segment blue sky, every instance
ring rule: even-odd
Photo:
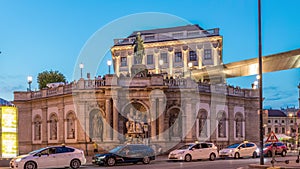
[[[80,56],[84,52],[83,48],[96,32],[110,28],[111,31],[107,37],[123,38],[133,31],[143,29],[175,26],[179,26],[187,22],[194,24],[198,24],[205,29],[220,28],[220,33],[223,37],[223,59],[224,63],[258,57],[257,20],[257,0],[193,0],[178,1],[172,0],[153,0],[143,1],[137,0],[103,1],[91,0],[87,1],[71,0],[63,1],[59,0],[29,1],[0,0],[0,52],[0,73],[0,97],[9,100],[13,100],[13,91],[25,91],[28,86],[26,77],[30,74],[34,78],[32,88],[38,88],[36,81],[38,73],[47,70],[57,70],[64,74],[69,82],[75,80],[74,72],[78,71],[78,64]],[[262,0],[262,31],[263,55],[267,55],[299,48],[300,28],[298,9],[300,1],[292,0],[286,2]],[[300,68],[279,72],[264,74],[263,79],[265,101],[263,106],[275,108],[290,106],[298,106],[298,91],[297,86],[300,81]],[[126,17],[136,14],[141,14],[147,12],[163,13],[173,19],[165,21],[154,14],[152,18],[137,17],[126,24]],[[250,88],[255,76],[243,77],[245,78],[228,79],[229,84]],[[109,52],[100,62],[96,74],[104,74],[108,72],[108,67],[102,66],[109,57]],[[99,46],[113,46],[113,38],[106,41],[105,45],[99,44]],[[113,27],[118,22],[119,26]],[[109,48],[102,52],[107,52]]]

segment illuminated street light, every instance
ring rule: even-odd
[[[27,76],[27,80],[29,87],[28,86],[28,91],[31,91],[31,84],[33,79],[32,76]]]
[[[107,60],[107,64],[109,69],[109,75],[110,73],[110,69],[112,62],[111,60]]]
[[[79,67],[81,71],[81,79],[82,77],[82,71],[84,67],[84,65],[85,64],[81,63],[80,62]]]

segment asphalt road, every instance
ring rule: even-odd
[[[163,159],[152,161],[149,165],[145,165],[141,163],[135,164],[119,164],[115,166],[111,167],[100,166],[92,165],[86,165],[81,167],[81,169],[99,169],[103,168],[110,169],[247,169],[248,164],[259,164],[259,158],[254,159],[252,158],[246,158],[244,159],[224,159],[226,160],[219,159],[214,161],[204,160],[188,162],[172,161],[168,161],[167,159]],[[300,166],[300,163],[299,165],[294,162],[296,158],[295,156],[291,157],[277,157],[276,159],[280,161],[289,160],[291,160],[290,164],[284,165],[287,166],[296,166],[294,165]],[[270,164],[271,158],[265,158],[265,164]],[[10,169],[7,167],[0,167],[2,169]],[[281,163],[276,163],[276,165],[281,165]]]

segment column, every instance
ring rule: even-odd
[[[151,141],[155,141],[157,140],[156,127],[157,127],[156,124],[157,114],[158,109],[156,105],[157,104],[156,99],[151,99],[151,104],[150,102],[151,106],[150,108],[151,122]]]
[[[182,52],[183,56],[183,64],[184,68],[183,66],[183,70],[186,74],[187,70],[187,66],[188,62],[187,64],[188,60],[188,50],[184,50],[183,48]]]
[[[160,116],[159,117],[158,122],[159,120],[159,140],[161,141],[165,140],[164,135],[164,116],[165,116],[163,112],[164,112],[164,110],[162,106],[163,104],[163,99],[159,99],[158,108],[159,106],[159,112],[158,112]]]
[[[133,64],[133,53],[132,52],[128,52],[127,59],[128,67],[128,71],[130,75],[131,73],[131,68]]]
[[[168,52],[169,58],[169,73],[171,77],[173,74],[173,68],[174,58],[173,60],[174,56],[174,51],[172,48],[172,50]]]
[[[159,50],[155,50],[154,52],[154,56],[155,68],[155,73],[158,74],[160,70],[159,63]]]
[[[119,73],[120,61],[120,56],[115,56],[115,63],[114,67],[115,73],[118,77],[120,73],[120,71]]]
[[[198,49],[197,47],[196,51],[198,58],[198,68],[201,69],[202,69],[202,64],[203,60],[202,62],[203,54],[203,50],[202,49]]]
[[[192,127],[194,123],[193,119],[192,118],[192,114],[194,114],[194,112],[192,110],[192,106],[191,99],[186,99],[185,102],[185,108],[183,114],[182,120],[183,124],[182,127],[183,127],[182,129],[184,132],[185,139],[188,141],[191,141],[192,139]]]
[[[118,114],[119,116],[118,109],[118,101],[119,100],[115,99],[112,101],[114,102],[113,105],[113,141],[118,141],[118,132],[119,134],[118,129]]]
[[[214,66],[219,65],[219,59],[218,52],[218,48],[214,48],[213,45],[211,49],[212,49],[213,62],[215,62],[213,64]]]
[[[107,141],[111,141],[112,139],[111,125],[112,115],[111,108],[111,104],[110,99],[107,99],[106,102],[106,124],[104,123],[106,127],[105,131],[106,133],[106,137]]]

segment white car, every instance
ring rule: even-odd
[[[50,147],[42,148],[31,152],[25,155],[18,156],[10,161],[10,168],[17,169],[22,169],[53,168],[57,168],[70,167],[74,169],[78,168],[82,165],[86,163],[86,159],[83,150],[80,150],[72,147],[64,146],[52,146]]]
[[[200,142],[202,143],[193,143],[187,144],[178,149],[171,151],[168,156],[169,160],[183,160],[188,162],[193,160],[200,159],[208,159],[212,161],[215,160],[218,155],[217,147],[212,143]]]
[[[256,158],[258,156],[259,152],[256,144],[252,142],[245,142],[241,143],[233,144],[221,150],[220,149],[219,156],[222,158],[228,157],[232,157],[236,159],[243,157],[251,157]]]

